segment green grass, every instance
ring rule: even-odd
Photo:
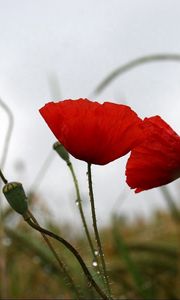
[[[100,233],[104,247],[105,257],[107,264],[109,277],[114,298],[149,299],[178,299],[180,295],[180,291],[178,286],[179,274],[178,266],[179,254],[179,240],[177,227],[179,226],[172,216],[171,212],[167,213],[160,212],[155,214],[149,222],[138,220],[133,224],[123,223],[116,217],[111,218],[114,220],[110,226],[101,230]],[[5,230],[5,235],[10,238],[11,242],[10,246],[5,246],[6,254],[7,297],[14,298],[48,298],[72,299],[73,295],[72,291],[67,283],[64,279],[64,274],[60,272],[56,262],[42,240],[39,234],[35,233],[22,222],[18,223],[17,228],[10,228],[6,223]],[[80,267],[71,254],[62,246],[55,242],[54,246],[65,263],[69,271],[81,293],[83,299],[97,299],[97,294],[89,287]],[[79,233],[71,242],[78,250],[89,267],[96,280],[98,276],[92,266],[92,260],[90,254],[90,250],[84,237]],[[71,235],[71,229],[69,225],[61,230],[61,235],[68,240]],[[45,227],[50,223],[52,228],[58,233],[60,233],[57,225],[50,220]],[[12,212],[11,217],[15,214]]]

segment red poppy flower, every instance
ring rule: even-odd
[[[142,126],[144,130],[145,137],[144,141],[140,145],[133,149],[127,163],[126,171],[127,181],[128,185],[132,188],[137,190],[134,191],[137,193],[143,190],[147,190],[149,189],[167,184],[180,177],[180,137],[172,129],[169,125],[158,116],[153,116],[155,117],[145,118]]]
[[[40,109],[40,113],[58,140],[60,141],[70,154],[79,159],[90,163],[102,165],[106,164],[128,153],[132,148],[138,144],[142,137],[141,132],[140,125],[142,121],[130,107],[123,105],[106,102],[102,104],[85,99],[80,99],[76,100],[66,100],[55,103],[53,102],[48,103]]]

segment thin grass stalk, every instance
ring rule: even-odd
[[[101,83],[97,86],[92,94],[93,95],[97,95],[101,93],[108,85],[112,83],[112,81],[116,79],[117,77],[126,73],[137,67],[147,63],[160,62],[166,62],[171,61],[180,62],[180,54],[166,53],[162,53],[158,54],[154,54],[140,57],[126,63],[127,64],[122,65],[113,71],[100,82]]]
[[[173,219],[179,227],[180,221],[180,212],[171,195],[167,187],[165,186],[164,186],[160,188],[160,190],[164,197],[164,201],[165,200],[167,204]]]
[[[66,278],[67,282],[71,288],[75,297],[78,299],[80,298],[80,295],[78,289],[77,289],[75,284],[72,278],[68,272],[66,268],[64,263],[63,262],[59,257],[56,251],[47,237],[42,231],[41,234],[43,238],[53,255],[58,263],[58,264],[60,268],[64,274],[65,278]],[[28,213],[35,225],[39,226],[39,224],[33,214],[28,210]]]
[[[1,283],[1,288],[0,295],[2,298],[6,298],[7,296],[8,287],[7,283],[6,264],[6,251],[4,246],[3,245],[3,240],[5,237],[4,227],[3,220],[3,215],[2,200],[0,197],[0,247],[1,259],[0,263]],[[12,112],[2,99],[0,99],[0,105],[5,111],[8,117],[9,122],[8,123],[8,128],[6,133],[2,155],[0,163],[0,168],[3,168],[5,164],[8,152],[9,145],[11,136],[12,135],[13,125],[14,124],[13,120],[13,116]],[[0,175],[4,183],[6,180],[3,176],[2,171]],[[1,187],[1,183],[0,181],[0,185]]]
[[[74,296],[75,294],[78,300],[80,297],[79,293],[75,285],[73,280],[70,275],[67,271],[63,262],[62,262],[54,248],[46,236],[42,231],[41,234],[46,243],[53,255],[57,261],[60,268],[63,272],[68,282],[71,287],[73,292],[74,292]],[[33,221],[38,227],[39,225],[37,221],[31,212],[28,209],[27,214]],[[0,168],[0,176],[4,184],[7,184],[8,182],[8,181],[5,177]]]
[[[50,151],[42,164],[35,177],[32,183],[31,184],[30,189],[30,193],[31,193],[36,190],[37,190],[37,189],[41,183],[45,176],[52,162],[54,157],[52,153],[52,151]]]
[[[178,246],[179,246],[177,262],[177,270],[176,283],[176,287],[177,293],[179,289],[180,275],[180,212],[173,199],[170,193],[169,192],[168,188],[164,187],[160,187],[162,188],[160,189],[164,196],[164,198],[169,208],[173,219],[176,224],[177,231],[178,235]]]
[[[3,102],[1,98],[0,100],[0,106],[4,109],[7,114],[9,121],[8,127],[5,139],[3,152],[2,155],[0,165],[0,166],[3,170],[4,164],[5,164],[8,152],[9,145],[12,134],[12,132],[14,124],[14,119],[13,114],[10,108],[6,105],[4,101]]]
[[[144,287],[146,286],[146,280],[140,270],[138,266],[132,258],[129,252],[129,250],[122,237],[118,234],[116,223],[115,223],[113,227],[112,234],[114,243],[118,253],[122,258],[126,264],[128,270],[136,286],[137,290],[142,297],[147,300],[152,299],[154,299],[154,292],[152,288],[145,289]]]

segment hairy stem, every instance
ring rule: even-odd
[[[75,174],[73,166],[71,162],[68,162],[67,164],[69,168],[72,175],[75,187],[76,192],[77,200],[78,205],[81,218],[84,228],[86,236],[88,240],[89,245],[92,252],[93,257],[94,259],[96,258],[95,254],[95,250],[93,244],[88,228],[85,217],[82,205],[82,200],[80,194],[79,187],[76,175]]]
[[[89,232],[89,231],[86,220],[83,209],[82,204],[82,200],[80,194],[78,182],[72,163],[69,161],[67,164],[69,168],[72,175],[73,180],[75,187],[77,200],[76,204],[77,203],[79,209],[80,215],[85,232],[85,234],[87,238],[92,254],[94,264],[97,260],[97,256],[96,252],[97,252],[94,247],[91,236]],[[97,265],[95,265],[97,273],[97,274],[101,274],[101,271],[98,263]],[[100,279],[102,278],[100,277],[99,277]]]
[[[101,262],[103,271],[103,277],[107,290],[109,296],[109,298],[111,294],[110,287],[107,274],[106,266],[104,258],[104,254],[103,251],[99,234],[97,224],[95,207],[93,190],[92,183],[91,165],[91,164],[88,163],[88,175],[89,193],[91,205],[91,208],[93,224],[94,232],[98,248],[98,250],[100,257]]]

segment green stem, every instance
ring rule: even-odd
[[[97,292],[102,298],[103,299],[107,300],[109,299],[106,295],[96,283],[93,278],[87,267],[82,258],[78,252],[71,244],[61,237],[39,226],[33,222],[28,214],[27,213],[24,217],[25,221],[33,228],[40,232],[45,234],[51,237],[56,240],[57,240],[65,246],[76,258],[80,264],[86,277],[87,277],[89,284],[93,286]]]
[[[3,215],[2,198],[0,198],[0,250],[1,256],[0,261],[1,259],[0,268],[1,285],[0,288],[0,298],[7,298],[8,294],[8,290],[7,271],[7,259],[6,250],[2,242],[1,242],[5,236]],[[0,177],[5,185],[6,183],[7,185],[8,181],[5,177],[0,168]],[[0,183],[0,188],[1,186],[1,181]],[[1,163],[3,164],[3,160]]]
[[[41,234],[47,245],[51,251],[57,261],[60,268],[60,270],[62,270],[67,280],[67,281],[71,287],[75,294],[78,300],[80,297],[79,293],[76,287],[74,282],[69,273],[68,273],[64,264],[59,257],[57,253],[49,240],[43,232],[41,232]],[[39,224],[32,213],[28,210],[28,214],[30,218],[31,218],[35,225],[39,226]]]
[[[92,183],[91,165],[91,164],[88,163],[88,175],[89,193],[91,205],[91,208],[93,224],[94,232],[98,248],[98,250],[100,257],[101,262],[103,270],[103,279],[105,283],[109,297],[110,297],[111,293],[108,278],[107,273],[106,266],[104,258],[104,254],[102,248],[101,242],[98,230],[96,218],[96,214],[95,207],[93,190]]]
[[[75,187],[76,192],[77,200],[78,205],[81,218],[88,241],[90,248],[92,252],[93,258],[96,259],[95,252],[95,250],[93,244],[88,228],[85,217],[82,205],[82,200],[80,194],[78,182],[77,178],[75,174],[73,166],[71,162],[68,162],[67,164],[69,168],[72,175]]]
[[[3,168],[6,161],[7,156],[8,152],[9,145],[12,134],[12,132],[14,124],[14,119],[13,114],[11,110],[4,101],[3,102],[1,98],[0,101],[0,105],[5,111],[6,112],[9,119],[8,127],[4,143],[4,148],[3,150],[0,164],[1,168]]]
[[[4,184],[7,184],[8,182],[8,181],[4,176],[0,168],[0,176]]]
[[[180,62],[180,54],[166,53],[162,53],[158,54],[154,54],[140,57],[129,62],[123,65],[122,65],[113,71],[97,86],[92,95],[97,95],[101,93],[111,82],[119,76],[131,70],[132,69],[144,64],[154,62],[158,62],[163,61],[161,62],[171,61]]]
[[[69,161],[67,164],[70,170],[73,180],[75,186],[77,201],[76,199],[78,206],[79,210],[81,219],[82,221],[86,236],[91,250],[93,258],[93,262],[97,263],[97,256],[96,251],[93,244],[88,228],[85,217],[82,205],[82,199],[81,199],[79,187],[77,178],[75,173],[74,170],[72,163]],[[97,274],[100,274],[101,276],[101,272],[99,264],[97,264],[96,268]],[[103,280],[101,279],[103,278],[99,277],[101,281]]]

